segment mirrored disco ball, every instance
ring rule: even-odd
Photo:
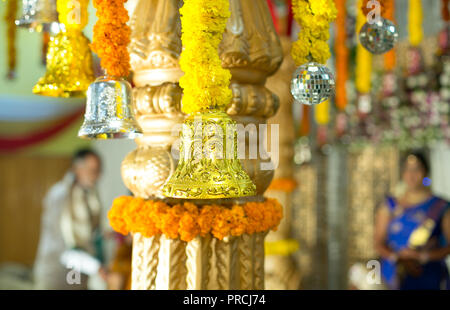
[[[329,68],[319,63],[312,62],[301,66],[295,71],[291,84],[291,92],[294,98],[299,102],[306,105],[312,105],[319,104],[330,98],[334,91],[335,83],[334,76]]]
[[[389,20],[382,18],[379,21],[372,24],[366,23],[361,29],[359,36],[360,41],[363,47],[373,54],[383,54],[387,52],[393,48],[397,41],[399,36],[395,24]]]

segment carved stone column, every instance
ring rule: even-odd
[[[174,200],[163,198],[162,187],[176,167],[177,162],[172,155],[172,147],[178,138],[178,130],[185,117],[181,110],[182,91],[177,82],[182,75],[178,62],[182,48],[179,9],[182,5],[182,0],[139,0],[131,21],[132,39],[130,46],[131,62],[136,87],[134,91],[136,117],[144,132],[144,136],[136,140],[138,147],[125,158],[122,164],[122,175],[125,183],[135,196],[147,199],[162,200],[171,205]],[[264,232],[219,240],[210,235],[187,242],[176,239],[168,239],[164,235],[150,238],[135,234],[133,240],[132,289],[264,289]],[[280,43],[273,26],[269,11],[265,1],[230,0],[231,17],[219,51],[224,67],[230,69],[232,76],[233,99],[227,110],[228,114],[245,126],[249,124],[265,124],[266,119],[274,115],[278,107],[278,98],[264,86],[266,79],[278,69],[283,57]],[[243,160],[243,166],[256,185],[258,196],[235,200],[227,203],[244,203],[248,201],[262,201],[264,193],[271,181],[274,172],[262,169],[260,164],[271,159],[259,156],[254,159]],[[246,144],[247,151],[251,141],[247,137]],[[200,206],[203,201],[190,201]]]

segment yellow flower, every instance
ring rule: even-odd
[[[329,38],[329,24],[337,18],[337,10],[333,0],[293,0],[293,9],[294,17],[301,27],[301,30],[299,34],[298,41],[294,43],[291,53],[297,65],[299,66],[310,61],[318,62],[323,64],[327,61],[331,54],[327,42]]]
[[[183,112],[189,114],[197,112],[202,112],[213,109],[224,109],[231,100],[232,96],[231,90],[229,86],[231,78],[231,73],[227,70],[222,68],[221,61],[218,54],[218,48],[225,30],[227,21],[230,15],[229,8],[229,1],[225,0],[184,0],[184,6],[180,9],[182,28],[183,32],[181,37],[184,49],[180,57],[180,66],[185,74],[180,80],[180,85],[184,91],[182,106]]]

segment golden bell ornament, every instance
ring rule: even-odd
[[[211,111],[210,112],[191,114],[183,124],[181,133],[180,156],[178,166],[164,186],[163,191],[165,196],[174,198],[191,199],[208,199],[231,198],[256,195],[256,187],[242,167],[238,156],[236,123],[223,111]]]
[[[89,86],[95,79],[93,68],[93,63],[91,51],[89,47],[89,41],[80,30],[64,30],[52,37],[49,43],[47,55],[47,68],[45,76],[39,79],[38,83],[33,87],[33,94],[55,97],[85,97],[85,93]]]
[[[50,31],[53,25],[58,25],[58,14],[56,6],[56,0],[22,0],[22,14],[21,18],[15,21],[16,26],[27,28],[31,31],[37,31],[39,32],[43,30]]]
[[[133,139],[142,135],[142,131],[135,119],[132,107],[132,89],[130,84],[123,78],[116,78],[104,76],[99,78],[89,86],[87,94],[87,101],[84,122],[79,131],[78,136],[85,139],[105,139],[126,138]]]

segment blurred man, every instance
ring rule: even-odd
[[[41,289],[87,289],[87,276],[79,271],[84,267],[77,265],[77,261],[70,263],[72,270],[63,265],[61,257],[75,249],[89,257],[97,257],[101,262],[102,256],[100,231],[99,227],[101,207],[96,187],[101,171],[101,160],[96,153],[87,149],[79,151],[74,155],[71,168],[64,178],[50,189],[43,201],[43,211],[41,221],[41,231],[38,249],[34,267],[34,277],[36,288]]]

